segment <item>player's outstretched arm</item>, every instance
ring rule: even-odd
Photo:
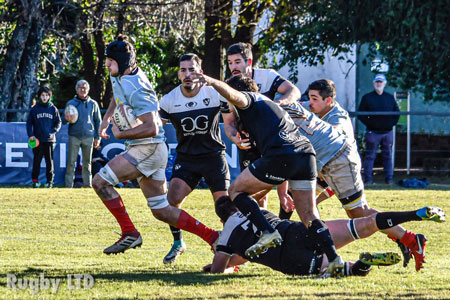
[[[293,84],[290,81],[286,80],[279,86],[277,92],[283,95],[276,101],[276,102],[281,105],[288,105],[296,102],[301,96],[300,90]]]
[[[156,112],[150,112],[142,115],[137,118],[143,123],[135,127],[124,131],[120,131],[118,127],[113,123],[113,127],[112,129],[114,136],[118,139],[140,139],[145,138],[152,137],[156,136],[159,132],[159,127],[155,121],[159,118]]]
[[[237,130],[236,125],[236,120],[235,116],[233,112],[229,113],[222,113],[223,118],[224,122],[224,130],[226,135],[233,143],[237,145],[237,147],[243,150],[247,150],[251,148],[249,144],[250,140],[247,138],[243,138],[239,133]]]
[[[232,88],[226,83],[203,74],[199,73],[193,73],[193,78],[201,84],[206,84],[211,86],[215,89],[226,99],[231,103],[237,107],[242,108],[246,107],[248,104],[248,99],[240,92]]]

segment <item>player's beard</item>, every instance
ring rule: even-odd
[[[188,85],[185,83],[183,84],[183,88],[188,91],[193,91],[195,89],[196,85],[191,81],[190,83],[189,81],[190,85]]]

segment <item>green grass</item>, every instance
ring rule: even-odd
[[[120,230],[115,220],[91,189],[28,189],[2,188],[0,192],[0,299],[267,299],[450,299],[450,230],[448,225],[428,222],[412,222],[405,225],[408,229],[426,234],[429,239],[427,247],[427,263],[421,272],[415,272],[413,259],[407,268],[403,268],[401,263],[393,266],[380,268],[375,267],[369,276],[363,278],[323,279],[287,276],[256,264],[246,264],[239,273],[232,275],[210,275],[201,272],[202,267],[211,261],[213,256],[208,246],[197,237],[187,233],[183,234],[189,248],[174,265],[167,266],[162,263],[162,258],[171,246],[172,238],[167,225],[154,219],[140,191],[136,189],[126,189],[120,190],[130,216],[143,236],[144,242],[143,247],[118,256],[107,256],[102,253],[103,248],[115,242],[118,237],[114,232]],[[377,190],[367,190],[367,198],[372,207],[382,210],[409,210],[428,205],[439,206],[450,212],[450,191],[428,190]],[[209,191],[196,190],[184,204],[184,208],[192,215],[211,227],[220,229],[221,225],[215,216]],[[39,278],[39,273],[44,273],[46,278],[61,279],[58,292],[54,294],[49,289],[32,294],[30,289],[22,290],[11,290],[6,287],[6,274],[14,274],[19,278]],[[344,258],[350,260],[357,258],[361,251],[398,251],[396,244],[386,238],[383,234],[378,233],[368,239],[354,242],[339,251]],[[68,274],[91,274],[95,279],[95,286],[90,290],[80,289],[70,290],[66,278]],[[333,198],[320,205],[322,219],[345,218],[345,212],[341,209],[337,199]],[[269,209],[278,212],[276,194],[272,191]]]

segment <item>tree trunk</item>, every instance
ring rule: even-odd
[[[226,25],[230,22],[227,17],[231,11],[231,1],[227,0],[208,0],[205,4],[205,55],[203,59],[203,71],[210,76],[217,79],[223,79],[225,69],[224,58],[224,48],[222,40],[222,37],[229,36],[228,31],[230,27]]]
[[[18,92],[18,97],[11,104],[11,108],[18,109],[28,109],[31,105],[32,100],[38,89],[39,85],[36,74],[37,75],[41,50],[41,45],[44,35],[44,31],[43,12],[41,8],[41,0],[33,0],[33,10],[32,24],[21,60],[19,71],[17,77],[16,83],[20,83],[20,85],[13,88]],[[11,121],[26,121],[29,112],[24,113],[13,113],[12,116]]]
[[[19,17],[15,28],[7,49],[6,55],[2,69],[3,73],[0,79],[0,110],[8,107],[12,100],[14,79],[15,79],[18,68],[31,26],[31,20],[28,7],[24,7],[24,11]],[[0,113],[0,121],[6,121],[6,113]]]

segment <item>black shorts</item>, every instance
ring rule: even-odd
[[[258,159],[261,158],[261,154],[256,149],[252,147],[251,149],[247,150],[245,150],[239,149],[238,154],[239,152],[239,160],[240,170],[242,171],[246,168],[252,163]]]
[[[297,223],[290,226],[282,244],[281,260],[280,264],[281,266],[281,272],[291,275],[304,275],[319,274],[323,259],[323,255],[320,250],[316,246],[313,241],[309,236],[308,231],[302,223]]]
[[[183,180],[189,185],[191,189],[195,189],[199,184],[203,177],[205,181],[211,191],[211,192],[226,191],[230,184],[230,175],[228,165],[224,151],[220,151],[218,152],[210,153],[202,155],[177,155],[173,167],[173,173],[172,178],[178,178]]]
[[[300,153],[298,154],[289,154],[270,157],[263,157],[250,164],[249,169],[252,174],[259,180],[269,184],[278,185],[289,179],[290,180],[300,180],[315,181],[317,175],[315,156],[313,154],[305,153]]]

